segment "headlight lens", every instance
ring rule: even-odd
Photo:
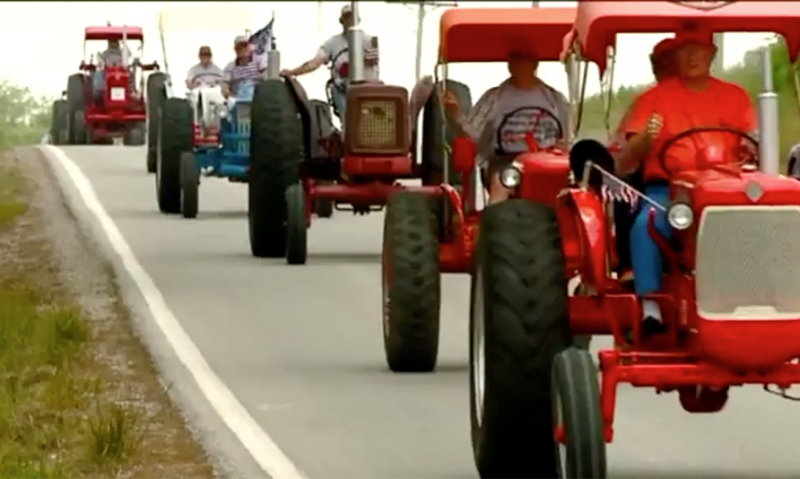
[[[689,228],[693,223],[694,218],[692,209],[686,203],[675,203],[668,208],[667,215],[669,224],[676,230],[684,230]]]
[[[504,168],[500,173],[500,180],[502,185],[507,188],[514,188],[518,186],[521,180],[521,172],[520,168],[513,164]]]

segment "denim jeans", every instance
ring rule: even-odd
[[[662,257],[661,253],[648,231],[648,223],[649,211],[655,209],[648,203],[641,201],[632,225],[630,235],[631,260],[634,276],[634,288],[637,296],[658,292],[661,287],[661,279],[663,270]],[[656,202],[665,206],[669,205],[669,190],[668,185],[645,185],[644,194],[651,198]],[[672,230],[668,223],[666,212],[659,210],[655,210],[655,229],[667,239],[671,238]]]
[[[334,112],[337,113],[341,123],[341,130],[343,133],[345,126],[346,99],[347,87],[347,83],[346,79],[341,81],[335,81],[330,85],[331,93],[331,99],[333,103]]]
[[[92,93],[94,98],[101,98],[103,95],[105,84],[105,80],[104,71],[100,70],[97,70],[91,73],[92,85]]]

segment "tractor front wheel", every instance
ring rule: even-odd
[[[307,256],[307,229],[305,197],[305,193],[302,184],[297,183],[286,189],[285,196],[287,207],[286,238],[286,259],[288,264],[297,265],[305,264]]]
[[[171,214],[181,213],[181,154],[193,151],[192,111],[191,106],[187,100],[179,98],[168,98],[160,112],[157,158],[156,185],[158,205],[161,212]]]
[[[470,328],[470,408],[473,454],[481,478],[507,478],[512,477],[545,478],[557,477],[551,397],[551,369],[554,358],[573,344],[567,313],[567,284],[560,235],[553,210],[548,206],[523,200],[508,200],[484,209],[481,216],[471,289]]]
[[[384,222],[382,276],[384,349],[389,367],[393,372],[430,372],[435,368],[438,354],[440,322],[440,293],[439,247],[436,226],[429,200],[426,196],[410,192],[399,192],[389,197]]]
[[[181,153],[180,160],[180,192],[181,196],[180,199],[181,213],[184,218],[196,218],[198,211],[200,176],[194,153],[190,151]]]
[[[85,75],[79,74],[73,74],[68,79],[67,93],[68,117],[68,143],[74,145],[81,145],[90,143],[85,122],[85,109],[87,89],[86,81],[90,81]]]
[[[161,72],[155,72],[148,75],[146,86],[146,114],[147,112],[146,125],[147,143],[146,164],[148,173],[156,173],[157,166],[158,150],[159,112],[163,107],[166,100],[166,91],[165,86],[167,82],[167,78],[165,74]]]

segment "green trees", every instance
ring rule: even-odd
[[[39,143],[43,135],[49,130],[51,117],[52,100],[42,97],[37,97],[27,88],[18,86],[9,81],[0,81],[0,150],[20,145]]]

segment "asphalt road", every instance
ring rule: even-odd
[[[384,364],[380,323],[380,253],[382,214],[360,217],[337,211],[332,219],[316,220],[309,234],[308,265],[288,267],[282,260],[258,260],[249,255],[246,215],[246,186],[215,179],[204,180],[200,190],[200,213],[195,221],[159,214],[155,200],[154,177],[145,173],[143,148],[116,147],[66,147],[62,150],[77,164],[92,183],[101,202],[209,364],[247,410],[294,463],[311,478],[475,478],[469,439],[467,343],[468,277],[447,275],[443,281],[442,330],[438,373],[425,375],[392,375]],[[651,391],[623,387],[618,400],[615,443],[609,447],[610,468],[614,477],[800,477],[799,435],[800,406],[752,387],[736,389],[725,412],[714,415],[690,415],[681,409],[675,394],[657,396]]]

